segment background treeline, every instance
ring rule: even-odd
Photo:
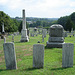
[[[48,28],[53,24],[60,24],[65,28],[63,29],[71,31],[72,27],[75,31],[75,12],[72,13],[72,14],[68,16],[60,17],[59,19],[57,18],[40,18],[30,17],[26,17],[27,24],[26,22],[27,28],[30,27],[39,27]],[[23,18],[19,17],[12,18],[6,14],[2,11],[0,11],[0,32],[2,32],[2,23],[4,23],[5,32],[14,32],[18,31],[21,32],[22,26],[22,19]]]
[[[22,21],[17,21],[16,19],[12,19],[6,14],[2,11],[0,11],[0,32],[2,32],[2,25],[4,22],[4,26],[5,32],[14,32],[18,31],[18,28],[21,22]]]
[[[26,19],[28,27],[40,27],[49,28],[50,26],[51,25],[57,23],[58,18],[40,18],[30,17],[26,17]],[[20,17],[15,17],[16,20],[19,21],[21,20],[22,22],[22,18]]]
[[[57,21],[57,23],[62,25],[66,31],[70,31],[71,33],[71,29],[75,30],[75,12],[72,13],[72,14],[68,16],[60,17]]]

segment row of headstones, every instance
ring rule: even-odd
[[[4,43],[3,46],[5,56],[6,68],[7,69],[17,69],[16,58],[15,52],[14,43]],[[63,43],[62,52],[62,67],[73,67],[73,57],[74,45],[71,43],[65,43],[64,45]],[[44,45],[40,44],[34,44],[33,47],[33,68],[43,68],[44,64]]]
[[[12,35],[12,42],[14,42],[14,35]],[[4,43],[6,43],[6,37],[4,35]]]
[[[12,33],[12,42],[14,42],[14,35]],[[42,36],[42,42],[44,42],[44,37],[47,37],[43,35]],[[4,37],[4,43],[6,43],[6,37]],[[34,37],[35,35],[33,34],[30,35]],[[39,35],[37,34],[36,34],[37,37]]]

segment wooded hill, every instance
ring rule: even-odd
[[[27,21],[26,25],[28,25],[25,27],[29,28],[27,27],[39,27],[48,28],[53,24],[60,24],[65,28],[63,29],[71,31],[72,27],[75,31],[75,12],[72,13],[72,14],[68,16],[64,16],[59,18],[44,18],[30,17],[26,17],[26,21]],[[2,30],[2,23],[4,23],[5,28],[5,32],[12,32],[21,31],[22,27],[22,17],[18,17],[12,18],[6,14],[2,11],[0,11],[0,33]]]

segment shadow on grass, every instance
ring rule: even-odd
[[[45,49],[53,49],[55,48],[50,48],[46,46],[45,45]],[[58,47],[56,47],[59,49],[62,49]]]
[[[42,68],[28,68],[26,69],[21,70],[24,71],[31,71],[39,69],[44,69]]]
[[[0,73],[2,71],[8,71],[5,69],[0,69]]]
[[[66,68],[64,68],[60,67],[58,68],[53,68],[50,70],[61,70],[68,69]],[[68,67],[68,68],[72,68],[73,67]]]
[[[52,49],[54,48],[50,48],[46,46],[45,46],[45,49]]]
[[[19,41],[17,42],[13,42],[16,43],[23,43]]]

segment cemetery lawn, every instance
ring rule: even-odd
[[[15,47],[16,56],[17,66],[17,70],[6,70],[5,60],[4,55],[3,46],[4,40],[2,39],[0,39],[0,75],[75,75],[75,37],[72,36],[70,39],[69,35],[67,38],[66,36],[64,41],[67,43],[73,43],[74,45],[74,56],[73,67],[71,68],[62,68],[62,48],[46,48],[45,46],[44,55],[44,68],[38,69],[34,69],[33,66],[33,45],[38,43],[36,42],[39,41],[42,43],[39,44],[44,44],[46,47],[46,43],[48,40],[48,34],[47,36],[44,40],[44,42],[42,42],[42,37],[42,35],[39,35],[34,37],[30,37],[30,38],[29,42],[20,42],[21,36],[22,35],[19,35],[14,37],[15,41],[14,39],[15,43],[14,41]],[[6,36],[6,42],[11,42],[12,40],[12,36],[8,36],[7,38]]]

